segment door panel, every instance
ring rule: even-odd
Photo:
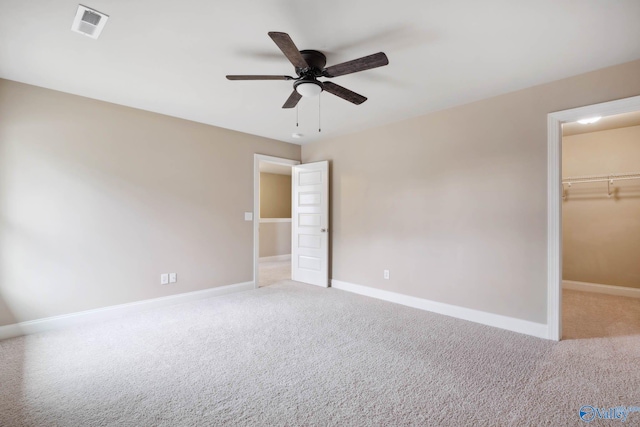
[[[298,281],[325,287],[328,286],[328,189],[328,161],[294,166],[292,172],[293,176],[292,185],[292,219],[292,279]]]

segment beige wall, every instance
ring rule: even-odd
[[[292,225],[290,221],[288,222],[261,222],[259,226],[259,231],[260,235],[259,242],[259,257],[266,257],[291,254],[291,237]]]
[[[4,80],[0,80],[0,325],[253,280],[252,223],[244,221],[243,212],[252,210],[254,153],[300,159],[300,147],[263,138]],[[168,272],[178,272],[178,284],[161,286],[159,274]]]
[[[260,218],[291,218],[291,197],[292,193],[291,184],[291,176],[278,174],[266,173],[260,173]]]
[[[563,203],[563,279],[568,280],[640,288],[640,180],[615,182],[615,197],[607,197],[607,183],[589,183],[575,184],[571,188],[565,187],[567,197]],[[640,172],[640,126],[623,128],[564,137],[562,143],[562,164],[564,177],[618,173]]]
[[[593,72],[335,139],[302,146],[302,162],[330,160],[332,164],[331,234],[332,242],[332,278],[339,280],[546,324],[546,291],[547,209],[546,205],[547,113],[640,94],[640,60],[629,63]],[[383,280],[383,268],[390,268],[391,280]]]

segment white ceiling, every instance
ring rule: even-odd
[[[372,1],[368,0],[315,1],[301,0],[222,1],[192,0],[89,0],[82,3],[111,16],[98,41],[70,31],[78,2],[71,0],[0,0],[0,77],[294,143],[302,143],[348,133],[640,58],[640,0],[538,0],[534,1],[488,0],[429,1],[425,0]],[[299,48],[323,50],[331,65],[382,51],[388,55],[389,66],[336,78],[332,81],[370,98],[358,107],[327,93],[322,96],[322,133],[317,133],[318,109],[316,100],[304,99],[299,103],[300,127],[295,126],[295,111],[281,108],[293,88],[290,81],[227,81],[225,74],[293,74],[293,68],[267,35],[269,31],[288,32]],[[292,139],[292,132],[304,133],[303,139]]]

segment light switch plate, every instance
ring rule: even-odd
[[[244,216],[245,221],[252,221],[253,219],[253,213],[251,212],[246,212],[245,211]]]
[[[177,282],[177,273],[169,273],[169,283],[173,283]]]
[[[168,284],[169,282],[169,274],[161,274],[161,284],[164,285]]]

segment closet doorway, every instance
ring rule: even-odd
[[[640,96],[627,98],[550,113],[547,116],[548,140],[547,165],[547,316],[548,338],[552,340],[568,339],[576,334],[573,326],[567,325],[567,334],[563,337],[563,323],[573,321],[565,317],[563,311],[569,310],[563,302],[563,281],[569,291],[576,290],[575,286],[582,286],[581,292],[589,291],[596,297],[620,296],[625,298],[638,296],[640,285],[627,286],[585,282],[571,277],[571,269],[577,264],[584,265],[584,259],[574,257],[573,265],[567,267],[567,277],[563,271],[564,257],[573,257],[563,251],[563,219],[565,223],[571,218],[563,218],[563,209],[577,210],[577,192],[587,192],[586,188],[580,186],[600,184],[604,190],[604,198],[613,203],[623,203],[637,202],[638,196],[634,187],[640,190],[635,174],[640,171],[640,162],[636,161],[631,164],[621,164],[620,168],[633,166],[632,170],[608,170],[601,172],[571,170],[572,166],[567,165],[567,170],[563,170],[563,128],[568,129],[572,123],[596,117],[606,118],[640,111]],[[595,332],[587,335],[604,335],[603,330],[609,334],[625,334],[622,328],[616,329],[621,323],[640,329],[640,317],[627,323],[628,318],[622,320],[610,316],[609,320],[613,327],[598,325]],[[607,245],[613,240],[612,234],[606,232],[613,219],[607,218],[602,220],[596,228],[600,236],[605,236]],[[578,239],[578,245],[584,247],[589,238],[586,233],[571,230],[572,224],[567,231],[567,238]],[[577,179],[574,173],[594,173],[583,180]],[[625,299],[636,311],[640,297],[633,300]],[[597,122],[589,124],[578,123],[574,126],[592,126],[591,130],[595,129]],[[573,301],[572,306],[591,305],[587,302]],[[589,260],[597,264],[602,261],[596,257]],[[628,124],[616,127],[631,128],[636,124]],[[603,157],[591,163],[601,165]],[[571,250],[572,243],[568,241],[566,250]],[[621,311],[609,305],[609,311]],[[582,280],[599,280],[582,276]],[[622,184],[626,187],[623,199]],[[574,319],[575,324],[580,324],[580,319]],[[616,295],[609,295],[612,288]],[[606,179],[599,181],[604,174]],[[599,127],[611,120],[606,120]],[[579,313],[586,315],[586,310]],[[634,231],[626,230],[630,234]]]
[[[562,339],[578,339],[601,338],[640,334],[640,111],[602,117],[595,115],[578,121],[565,123],[562,127],[562,333]]]

